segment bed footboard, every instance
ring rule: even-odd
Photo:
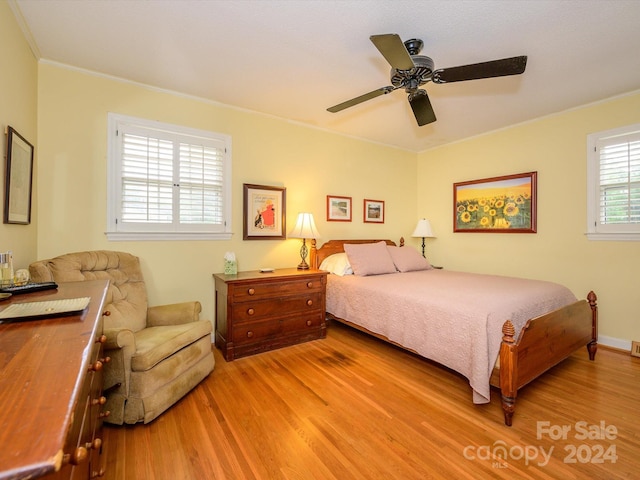
[[[594,360],[597,349],[597,297],[592,290],[586,299],[528,321],[516,341],[515,329],[510,320],[506,321],[502,329],[503,337],[500,352],[500,371],[499,380],[505,424],[511,427],[518,389],[525,385],[572,354],[586,344],[590,360]]]

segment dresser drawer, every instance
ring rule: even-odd
[[[233,326],[233,340],[235,345],[239,345],[264,342],[270,338],[278,338],[289,335],[304,336],[307,332],[311,333],[321,328],[324,323],[324,312],[315,312],[305,316],[289,317],[274,319],[270,319],[259,322],[253,323],[238,324]]]
[[[235,323],[251,322],[268,317],[280,316],[293,313],[299,313],[303,315],[323,308],[323,297],[322,292],[305,292],[304,295],[281,297],[260,300],[256,299],[238,304],[232,305],[231,312]]]
[[[234,285],[231,294],[234,302],[240,302],[249,301],[254,299],[267,297],[270,298],[282,296],[303,294],[306,292],[320,292],[324,291],[324,283],[326,280],[326,275],[308,278],[292,279],[288,281],[277,281],[253,282],[249,284]]]

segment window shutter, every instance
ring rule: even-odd
[[[173,173],[173,147],[172,142],[151,137],[123,133],[122,144],[123,151],[122,162],[122,174],[121,221],[125,223],[172,223],[173,219],[172,207]]]
[[[623,136],[601,139],[596,146],[599,157],[599,221],[601,225],[640,223],[640,132]]]
[[[180,210],[179,215],[181,224],[212,224],[221,225],[224,221],[224,173],[223,169],[224,155],[224,146],[216,147],[192,144],[181,143],[179,147],[179,184],[180,196],[179,200]]]

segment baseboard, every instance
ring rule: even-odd
[[[598,343],[602,345],[621,350],[624,350],[631,353],[631,346],[632,342],[630,340],[626,340],[600,335],[598,337]]]

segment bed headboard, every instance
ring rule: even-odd
[[[310,267],[317,270],[324,259],[333,254],[344,252],[344,244],[353,244],[374,243],[384,241],[389,245],[397,245],[394,241],[386,239],[349,239],[347,240],[330,240],[326,242],[319,248],[317,249],[316,240],[311,240],[310,259]],[[400,237],[399,246],[404,246],[404,238]]]

